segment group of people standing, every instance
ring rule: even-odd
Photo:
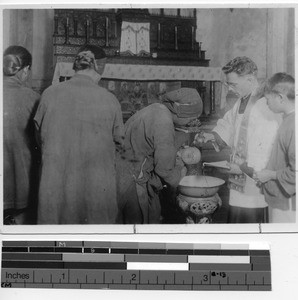
[[[11,46],[4,52],[4,121],[5,125],[4,148],[4,219],[7,223],[26,224],[33,221],[31,214],[36,210],[36,224],[109,224],[158,223],[160,219],[160,206],[158,195],[164,181],[176,187],[186,172],[186,168],[181,165],[176,166],[176,155],[174,123],[185,124],[197,118],[202,113],[202,101],[197,91],[193,89],[182,89],[164,96],[164,105],[156,103],[135,114],[124,127],[120,105],[114,95],[98,85],[107,57],[101,48],[89,45],[85,45],[76,56],[73,66],[75,74],[70,80],[47,88],[40,97],[30,89],[24,86],[32,61],[30,53],[21,46]],[[33,172],[29,172],[33,158],[32,153],[36,148],[41,150],[39,166]],[[30,134],[26,129],[29,125],[36,128]],[[17,152],[27,152],[21,157]],[[30,194],[31,189],[35,191],[34,195]],[[22,113],[22,120],[17,116]],[[32,137],[37,144],[31,142]],[[17,127],[18,132],[13,134]]]
[[[296,221],[296,185],[295,176],[296,172],[295,153],[295,81],[291,75],[284,73],[276,73],[263,84],[258,84],[257,73],[257,66],[252,60],[246,57],[237,57],[231,61],[222,69],[226,76],[226,85],[239,97],[232,109],[227,112],[222,119],[218,120],[217,124],[211,133],[204,133],[203,142],[212,141],[217,143],[220,149],[229,146],[231,150],[230,168],[228,181],[228,185],[230,189],[228,223],[262,223],[266,222],[275,223],[283,222],[288,224]]]
[[[166,93],[161,102],[152,104],[135,113],[124,125],[120,105],[114,95],[98,85],[106,62],[105,52],[98,46],[84,45],[75,58],[73,66],[75,74],[70,80],[49,87],[40,95],[25,86],[32,63],[31,54],[22,46],[11,46],[5,50],[3,60],[4,87],[3,100],[4,134],[4,224],[160,224],[161,212],[159,193],[165,184],[175,189],[186,174],[186,168],[177,157],[177,147],[175,139],[175,126],[184,126],[201,116],[203,103],[196,89],[184,88]],[[257,83],[257,68],[251,60],[243,56],[233,60],[223,68],[229,87],[239,94],[239,100],[210,133],[203,133],[203,144],[209,141],[216,142],[222,148],[228,146],[232,149],[229,180],[230,194],[230,223],[254,222],[266,222],[264,210],[268,205],[272,208],[269,215],[278,217],[288,215],[281,218],[284,223],[293,221],[295,186],[295,153],[294,80],[290,75],[282,73],[276,74],[268,81],[264,91]],[[280,127],[280,113],[284,113],[284,121]]]

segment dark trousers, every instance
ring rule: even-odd
[[[4,210],[3,215],[3,224],[6,225],[35,225],[36,223],[36,211],[37,207],[32,205],[22,209],[10,209]]]
[[[128,187],[125,192],[118,196],[118,202],[119,212],[117,220],[118,225],[119,224],[142,224],[143,222],[143,216],[139,202],[135,182],[132,181],[132,182]]]
[[[228,219],[228,223],[268,223],[268,208],[246,208],[233,206],[229,206]]]

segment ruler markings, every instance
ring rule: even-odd
[[[262,249],[260,245],[255,249],[246,245],[239,246],[235,245],[225,245],[211,244],[207,245],[179,244],[169,244],[159,243],[156,249],[154,243],[147,243],[101,242],[96,244],[97,249],[93,248],[94,244],[85,242],[65,241],[55,242],[54,248],[52,243],[33,243],[23,241],[19,245],[15,240],[13,244],[2,244],[2,287],[43,287],[49,283],[55,288],[88,288],[133,289],[149,289],[220,290],[271,290],[271,276],[270,251]],[[151,266],[150,270],[143,269],[144,263]],[[168,269],[179,266],[186,269]],[[60,265],[52,264],[59,261]],[[7,282],[13,278],[14,282]],[[213,245],[216,249],[210,249]],[[96,280],[102,276],[102,280]],[[120,260],[119,264],[114,262]],[[56,254],[61,256],[52,256]],[[134,268],[130,269],[133,264]]]
[[[187,271],[166,271],[150,270],[152,271],[144,270],[135,271],[119,270],[109,270],[104,272],[106,274],[118,274],[130,276],[134,276],[133,280],[138,280],[139,274],[145,272],[146,272],[147,276],[151,276],[157,273],[163,276],[167,275],[169,276],[175,276],[175,282],[177,283],[181,282],[194,284],[194,276],[199,276],[199,280],[200,282],[204,276],[208,281],[208,276],[212,278],[216,278],[219,276],[224,278],[227,277],[232,283],[239,284],[239,279],[241,279],[241,284],[266,284],[270,284],[270,272],[251,272],[217,271],[199,271],[195,272]],[[35,275],[33,276],[33,272],[36,274],[35,270],[26,270],[23,274],[17,269],[2,269],[2,279],[9,280],[14,280],[14,282],[23,282],[24,280],[27,282],[44,282],[45,275],[49,274],[48,282],[57,282],[61,280],[72,283],[75,279],[69,280],[74,277],[77,282],[77,278],[81,278],[80,282],[84,283],[90,274],[94,273],[92,280],[98,277],[99,273],[101,276],[102,270],[97,270],[93,271],[87,270],[72,270],[67,270],[69,275],[65,277],[65,269],[61,270],[53,270],[47,269],[41,270],[40,280],[37,280]],[[251,275],[247,280],[247,274]],[[81,274],[85,276],[77,277]],[[32,273],[31,277],[28,272]],[[189,280],[187,276],[191,276]],[[256,283],[256,279],[259,281]],[[174,277],[172,281],[174,282]]]

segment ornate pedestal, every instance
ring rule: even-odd
[[[199,197],[194,197],[183,195],[181,192],[177,197],[177,204],[181,212],[185,216],[186,224],[195,224],[212,223],[212,216],[217,209],[222,206],[222,202],[216,191],[214,193],[206,195],[211,195],[213,196],[206,197],[202,197],[202,193]],[[182,159],[186,165],[187,171],[187,176],[195,175],[196,176],[202,176],[201,157],[201,153],[196,147],[190,147],[183,150],[182,155],[181,154]]]
[[[182,213],[185,215],[187,224],[197,224],[212,223],[212,216],[217,209],[221,207],[222,203],[220,198],[217,193],[214,196],[206,198],[200,198],[190,197],[179,194],[177,198],[177,203],[180,208]]]

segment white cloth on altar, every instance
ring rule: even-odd
[[[135,55],[140,55],[145,53],[150,55],[150,23],[138,23],[122,21],[122,25],[121,30],[120,53],[129,53]]]
[[[114,64],[107,63],[104,70],[102,77],[104,79],[146,81],[183,81],[187,80],[194,81],[211,81],[215,82],[215,91],[216,103],[219,103],[221,110],[226,104],[226,94],[222,84],[224,74],[219,67],[182,66],[166,65],[152,65],[130,64]],[[55,67],[55,69],[52,84],[58,84],[60,77],[70,77],[74,76],[73,63],[69,62],[58,62]]]

